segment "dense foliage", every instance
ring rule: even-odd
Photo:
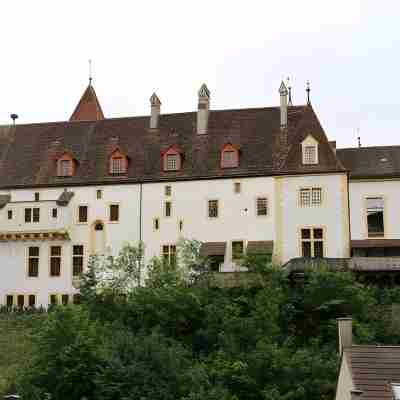
[[[48,397],[59,400],[79,400],[83,398],[105,400],[149,399],[154,400],[240,399],[247,400],[264,399],[309,400],[331,399],[334,394],[338,368],[336,318],[351,315],[354,320],[354,337],[359,342],[397,343],[399,328],[392,320],[389,305],[400,302],[400,291],[396,289],[380,289],[357,282],[352,274],[347,272],[330,272],[324,268],[307,271],[302,280],[292,281],[280,270],[273,267],[260,257],[245,261],[253,270],[254,279],[239,287],[230,288],[217,286],[206,268],[197,268],[201,263],[198,257],[184,257],[183,265],[197,270],[190,276],[182,272],[182,266],[171,266],[154,259],[145,283],[127,291],[114,283],[98,291],[98,277],[94,270],[99,261],[94,261],[82,287],[83,298],[81,306],[57,307],[51,312],[33,340],[34,352],[14,382],[19,392],[29,399],[40,399]],[[130,263],[129,271],[138,279],[135,263]],[[113,260],[110,265],[118,265],[118,270],[123,269],[119,260]],[[191,243],[195,251],[199,248]]]

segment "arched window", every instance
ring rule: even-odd
[[[125,174],[127,171],[128,160],[126,155],[124,155],[119,149],[115,149],[117,150],[114,150],[110,157],[109,164],[109,173],[112,174],[118,175],[119,174]]]
[[[166,171],[178,171],[181,169],[182,163],[182,153],[176,146],[172,146],[162,153],[163,161],[163,170]]]
[[[220,161],[221,168],[235,168],[239,166],[239,150],[231,144],[226,144],[223,148],[221,152],[221,163]]]
[[[75,161],[72,156],[68,153],[65,153],[58,159],[57,164],[57,176],[62,177],[74,176],[76,166]]]

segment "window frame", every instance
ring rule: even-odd
[[[112,203],[108,203],[108,222],[116,224],[116,223],[120,223],[121,219],[121,210],[120,203],[114,202]],[[111,219],[112,215],[112,207],[116,207],[115,206],[117,207],[117,214],[118,218],[115,220]]]
[[[170,185],[165,185],[164,188],[164,195],[167,197],[171,197],[172,195],[172,186]]]
[[[160,229],[160,218],[158,217],[154,217],[153,220],[153,230],[154,232],[158,232]],[[157,225],[159,226],[156,226]]]
[[[62,274],[62,256],[63,250],[61,245],[50,245],[49,248],[49,277],[54,278],[60,278]],[[52,260],[55,259],[59,259],[59,274],[57,275],[53,275],[52,272]],[[58,255],[52,255],[52,248],[53,248],[56,247],[60,248],[60,254]]]
[[[220,210],[221,208],[219,199],[211,198],[213,199],[207,199],[206,206],[207,218],[210,220],[217,220],[219,217],[220,219]],[[215,202],[213,201],[217,202],[217,212],[216,216],[210,216],[210,202]]]
[[[7,209],[7,220],[9,221],[13,219],[13,213],[14,215],[13,210],[14,209]]]
[[[220,168],[223,169],[227,169],[238,168],[240,165],[240,158],[239,149],[230,143],[226,143],[222,148],[220,154]],[[235,159],[230,163],[224,160],[224,153],[226,153],[227,152],[231,152],[235,154]]]
[[[314,186],[310,186],[308,187],[300,187],[298,191],[298,206],[301,208],[306,208],[319,207],[323,206],[324,202],[324,189],[321,185],[321,187]],[[320,193],[320,202],[318,203],[314,203],[313,200],[313,192],[319,191]],[[309,199],[309,204],[303,203],[302,200],[302,193],[304,192],[308,192],[309,196],[308,201]]]
[[[71,269],[72,279],[79,279],[81,274],[84,272],[85,268],[85,247],[84,245],[79,243],[76,243],[72,245],[71,252],[72,267]],[[74,265],[74,259],[76,258],[81,258],[82,260],[82,268],[81,266],[82,271],[78,274],[75,274]],[[82,254],[75,254],[74,252],[74,248],[79,246],[82,247]]]
[[[299,257],[308,258],[303,256],[303,242],[310,242],[310,251],[311,255],[310,259],[321,259],[316,257],[315,256],[315,242],[322,242],[322,251],[323,255],[322,259],[327,257],[327,243],[326,231],[327,231],[325,226],[317,225],[313,225],[311,226],[308,225],[304,226],[300,226],[298,229],[299,251]],[[302,232],[303,228],[305,231],[306,229],[310,230],[310,239],[302,239]],[[318,229],[322,230],[322,239],[314,238],[314,230]]]
[[[71,154],[67,152],[65,152],[57,161],[57,177],[63,178],[67,177],[70,177],[75,175],[76,165],[75,161]],[[68,166],[68,170],[66,174],[65,172],[64,174],[65,170],[63,166],[63,162],[67,162],[68,161],[69,162]]]
[[[78,204],[76,208],[76,224],[81,225],[87,225],[89,221],[89,205],[87,204],[81,203],[83,204]],[[86,207],[86,220],[85,222],[81,222],[80,219],[80,208],[82,207]]]
[[[365,222],[364,221],[365,229],[365,233],[366,231],[365,237],[368,239],[384,239],[387,235],[387,229],[384,228],[388,226],[387,223],[387,215],[386,211],[387,207],[386,195],[382,195],[378,194],[380,195],[365,195],[364,198],[364,209],[363,213]],[[381,235],[370,235],[369,233],[368,220],[368,199],[378,199],[376,198],[381,198],[383,202],[383,234]]]
[[[241,259],[246,253],[246,241],[243,239],[235,239],[230,241],[230,252],[231,252],[230,256],[231,262],[235,263]],[[233,249],[234,243],[242,243],[242,252],[240,257],[235,258]]]
[[[39,246],[27,246],[26,251],[26,273],[27,279],[38,279],[40,276],[40,259],[41,247]],[[30,259],[37,259],[37,275],[35,276],[31,276],[30,273]],[[38,250],[38,255],[36,256],[31,256],[30,253],[30,249],[32,248],[37,248]]]
[[[172,209],[172,202],[171,200],[167,200],[165,201],[164,202],[164,208],[163,213],[165,218],[169,218],[172,217],[173,210]],[[169,210],[169,215],[167,215],[167,210]],[[169,204],[169,208],[168,209],[167,204]]]
[[[177,172],[181,170],[182,169],[183,159],[183,155],[179,148],[176,146],[171,146],[163,152],[162,153],[162,168],[164,172]],[[168,156],[176,156],[176,168],[174,169],[168,169]]]
[[[128,157],[122,152],[121,152],[119,148],[116,148],[111,154],[109,158],[108,173],[111,175],[117,175],[115,176],[127,174],[128,169]],[[119,169],[114,169],[114,162],[115,160],[119,160],[121,161]]]
[[[269,216],[270,214],[270,210],[269,197],[266,195],[260,195],[255,198],[255,213],[256,217],[261,218],[265,218]],[[266,202],[266,214],[259,214],[259,209],[258,204],[259,200],[265,200]]]
[[[168,265],[171,265],[171,255],[173,255],[175,259],[175,264],[176,262],[177,250],[176,246],[177,248],[176,244],[168,243],[161,245],[161,259],[164,264],[165,262],[165,255],[167,255],[168,259]],[[168,253],[165,253],[164,250],[165,247],[168,247]],[[171,250],[173,247],[175,251],[171,252]]]
[[[235,182],[233,182],[233,193],[236,194],[241,194],[242,192],[242,187],[241,182],[237,181]]]

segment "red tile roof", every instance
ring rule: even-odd
[[[103,112],[95,91],[91,83],[90,82],[73,113],[70,118],[70,121],[91,121],[104,119]]]

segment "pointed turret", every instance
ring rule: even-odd
[[[89,84],[81,98],[73,113],[70,118],[70,121],[80,121],[85,120],[87,121],[100,120],[104,119],[104,115],[100,104],[95,91],[92,85],[90,80]]]

